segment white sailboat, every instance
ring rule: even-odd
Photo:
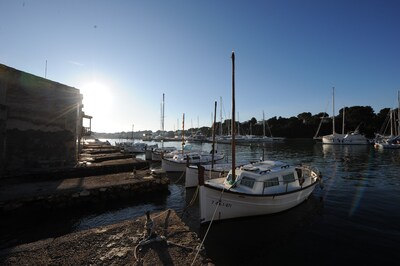
[[[319,171],[315,168],[303,166],[291,166],[279,161],[265,161],[249,164],[236,169],[235,148],[235,136],[233,133],[232,138],[232,163],[230,171],[226,177],[212,179],[204,181],[201,177],[199,181],[200,189],[200,222],[203,223],[219,220],[250,216],[270,214],[283,211],[293,207],[301,203],[311,194],[321,177]],[[235,55],[232,51],[232,132],[234,132],[235,126],[235,90],[234,69]]]
[[[400,96],[400,92],[398,92],[398,98],[397,119],[397,128],[396,125],[396,114],[393,109],[389,111],[389,117],[388,126],[390,126],[390,135],[378,134],[376,134],[374,142],[374,147],[380,149],[400,149]]]
[[[333,86],[332,98],[333,106],[333,110],[332,121],[333,125],[332,134],[323,136],[322,139],[322,143],[324,144],[339,145],[366,145],[370,144],[370,143],[366,137],[360,133],[358,129],[360,127],[357,127],[355,131],[347,133],[346,135],[344,132],[344,124],[345,110],[343,107],[343,119],[342,134],[339,134],[335,132],[335,119],[334,98],[334,88]]]
[[[167,172],[186,172],[186,167],[193,164],[197,164],[197,165],[214,163],[220,161],[224,159],[224,154],[218,154],[216,150],[212,149],[210,152],[200,151],[193,151],[185,152],[184,124],[184,115],[183,113],[182,130],[182,150],[179,152],[173,152],[173,156],[164,156],[161,160],[162,164],[161,165],[162,169]]]

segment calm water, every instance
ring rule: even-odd
[[[310,198],[302,204],[290,210],[279,214],[218,222],[213,224],[205,240],[205,247],[210,258],[218,265],[265,265],[269,263],[291,264],[334,265],[342,264],[372,265],[387,263],[396,264],[400,258],[400,150],[376,150],[368,146],[328,146],[308,140],[288,140],[284,143],[272,143],[263,147],[237,146],[237,160],[256,160],[261,158],[284,161],[295,164],[302,163],[313,164],[322,171],[324,182],[324,188],[317,187]],[[183,179],[180,174],[171,175],[170,195],[160,199],[146,199],[142,202],[132,202],[121,204],[108,204],[87,210],[77,210],[72,213],[55,213],[50,216],[32,219],[29,224],[19,225],[12,231],[4,230],[0,232],[8,239],[4,246],[55,236],[130,219],[143,215],[146,210],[158,211],[172,208],[182,215],[184,221],[203,239],[207,226],[199,226],[198,200],[192,207],[184,208],[194,195],[195,189],[185,189]],[[218,145],[218,151],[227,154],[230,161],[230,145]],[[179,147],[180,143],[166,142],[164,146],[174,146]],[[211,151],[211,144],[202,144],[201,148]],[[155,163],[154,168],[161,167]]]

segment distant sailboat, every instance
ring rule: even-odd
[[[335,132],[335,113],[334,104],[335,106],[334,99],[334,88],[333,86],[332,97],[333,108],[332,123],[332,134],[323,136],[322,139],[322,143],[324,144],[337,145],[366,145],[370,144],[370,143],[367,138],[363,135],[359,133],[358,126],[355,131],[344,134],[344,108],[343,111],[343,119],[342,134],[339,134]]]
[[[388,126],[390,126],[390,135],[386,136],[384,134],[376,134],[375,138],[374,145],[375,148],[386,149],[400,149],[400,92],[398,92],[397,124],[397,128],[396,125],[395,112],[391,109],[389,112],[389,117]],[[394,132],[397,131],[397,133]]]

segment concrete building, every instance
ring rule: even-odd
[[[85,116],[82,110],[82,95],[78,89],[23,72],[0,64],[0,177],[14,176],[53,168],[73,166],[77,162],[80,151],[80,141],[84,132],[91,131],[82,127],[82,120]]]

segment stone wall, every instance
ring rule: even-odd
[[[19,175],[39,170],[72,165],[76,164],[78,152],[78,142],[80,138],[82,123],[82,96],[78,89],[23,72],[0,64],[0,153],[0,176]]]

